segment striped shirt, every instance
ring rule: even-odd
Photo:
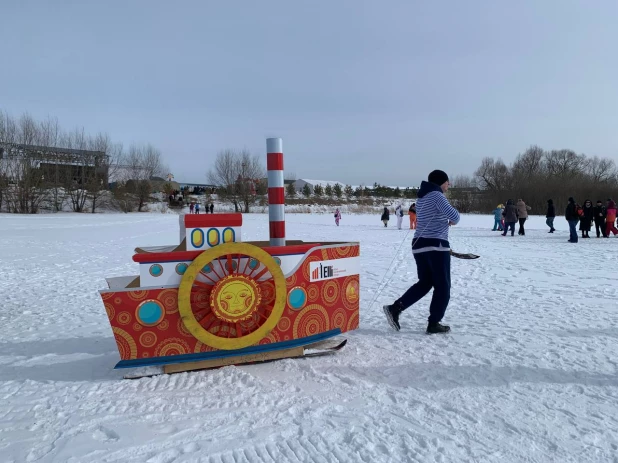
[[[413,253],[432,251],[450,251],[450,245],[448,241],[449,221],[457,224],[460,220],[460,214],[448,201],[439,186],[423,181],[419,193],[419,198],[416,203],[417,215],[417,226],[412,245]]]

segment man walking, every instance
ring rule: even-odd
[[[577,207],[575,201],[573,197],[569,197],[567,207],[565,211],[565,218],[569,225],[570,233],[570,237],[568,242],[573,243],[578,243],[578,237],[577,233],[576,226],[579,221],[579,216],[577,212]]]
[[[546,223],[550,228],[549,232],[547,233],[552,233],[556,230],[555,229],[553,225],[555,218],[555,207],[552,199],[548,199],[547,202],[548,203],[548,207],[546,215]]]
[[[458,211],[452,207],[444,195],[449,186],[449,179],[445,171],[435,170],[429,174],[427,182],[423,181],[418,193],[417,210],[417,228],[412,243],[412,252],[417,266],[418,282],[411,287],[398,299],[391,305],[384,305],[383,309],[390,325],[396,330],[400,331],[399,316],[403,311],[414,304],[422,298],[433,288],[434,290],[431,303],[427,329],[428,334],[449,332],[451,327],[439,324],[445,313],[450,297],[451,280],[450,275],[450,245],[448,239],[449,226],[457,224],[461,218]]]

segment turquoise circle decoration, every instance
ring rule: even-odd
[[[254,270],[259,266],[259,262],[257,259],[253,258],[251,258],[249,262],[249,268],[253,270]]]
[[[288,296],[288,305],[293,309],[297,310],[302,309],[306,305],[307,301],[307,294],[304,288],[300,287],[294,287],[289,291]]]
[[[202,272],[206,273],[210,273],[212,272],[212,268],[210,264],[206,264],[202,269]]]
[[[281,266],[281,259],[278,257],[274,257],[275,262],[280,266]]]
[[[177,274],[180,275],[184,275],[188,267],[189,266],[185,263],[180,263],[178,264],[177,264],[175,269]]]
[[[158,277],[162,275],[163,273],[163,267],[159,264],[154,264],[150,266],[149,273],[154,277]]]
[[[139,323],[145,326],[154,326],[158,324],[163,320],[165,313],[164,309],[158,301],[154,300],[146,300],[140,304],[136,310],[136,318]]]

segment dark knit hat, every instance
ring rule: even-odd
[[[448,175],[443,171],[439,170],[434,170],[429,174],[428,179],[429,182],[434,184],[441,185],[448,181],[449,181]]]

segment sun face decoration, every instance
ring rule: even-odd
[[[257,309],[261,301],[261,295],[259,287],[254,280],[242,275],[229,275],[218,281],[213,289],[210,300],[212,309],[216,317],[222,320],[233,323],[249,319]]]

